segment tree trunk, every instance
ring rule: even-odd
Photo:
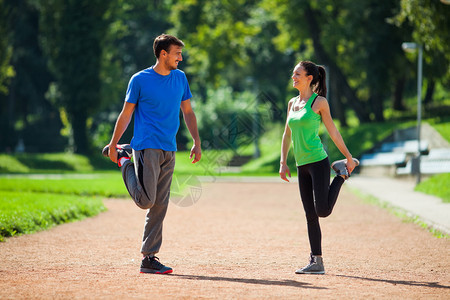
[[[403,103],[403,93],[405,85],[406,80],[405,76],[402,76],[395,81],[394,91],[393,100],[393,109],[399,111],[404,111],[407,109],[406,108]]]
[[[72,114],[71,118],[72,120],[72,131],[75,148],[74,149],[74,153],[85,154],[89,154],[89,145],[87,135],[87,114],[84,112],[76,112]]]
[[[383,110],[383,102],[380,93],[372,91],[371,95],[369,99],[370,106],[372,107],[372,112],[374,113],[375,121],[378,122],[382,122],[384,121]]]
[[[7,114],[6,131],[4,132],[8,132],[5,137],[5,141],[1,142],[6,144],[6,149],[14,153],[15,145],[16,147],[17,138],[16,134],[13,134],[18,132],[14,129],[15,119],[15,102],[16,104],[15,90],[11,89],[9,94],[10,95],[6,96],[8,102],[7,103]],[[11,87],[16,79],[14,77],[11,81]]]
[[[307,4],[304,13],[304,18],[306,19],[313,43],[315,53],[318,59],[328,66],[333,71],[335,78],[333,78],[341,89],[342,95],[347,99],[348,103],[355,112],[360,122],[363,123],[370,122],[370,116],[366,111],[361,101],[357,98],[355,93],[348,83],[345,76],[335,62],[329,57],[324,48],[320,40],[321,32],[320,28],[315,16],[316,12],[312,10],[309,4]]]
[[[426,105],[432,103],[433,101],[433,96],[435,89],[435,80],[431,79],[428,79],[428,81],[426,93],[424,100],[424,104]]]
[[[346,127],[348,127],[348,125],[344,108],[344,103],[343,105],[342,100],[341,93],[336,80],[333,80],[334,76],[334,70],[330,70],[329,75],[329,80],[330,86],[328,87],[329,89],[329,93],[330,99],[328,99],[330,102],[330,107],[332,116],[336,118],[340,121],[341,126]]]

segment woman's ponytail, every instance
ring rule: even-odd
[[[314,89],[314,92],[320,96],[326,97],[327,92],[326,81],[326,72],[324,67],[322,66],[318,66],[318,72],[319,74],[317,82]]]

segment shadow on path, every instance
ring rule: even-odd
[[[417,281],[399,280],[377,279],[373,278],[361,277],[357,276],[339,275],[334,275],[337,277],[341,277],[346,278],[363,280],[367,281],[378,282],[389,283],[395,285],[400,284],[398,285],[416,286],[432,288],[449,289],[450,289],[450,286],[448,286],[442,285],[436,282],[419,282]]]
[[[250,284],[269,285],[286,286],[302,288],[315,289],[328,289],[324,287],[319,287],[313,286],[308,283],[300,282],[293,280],[267,280],[261,279],[239,278],[212,276],[189,275],[175,274],[170,274],[169,276],[179,277],[179,278],[191,280],[217,281],[224,281],[242,283]]]

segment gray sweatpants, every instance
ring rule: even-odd
[[[165,217],[168,206],[170,194],[170,189],[175,163],[175,152],[156,149],[145,149],[138,151],[133,150],[134,164],[129,161],[123,164],[122,169],[122,174],[127,190],[137,206],[148,210],[144,230],[141,251],[142,255],[153,255],[159,252],[162,242],[162,233],[163,221]]]

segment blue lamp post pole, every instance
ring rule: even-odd
[[[417,165],[417,185],[421,180],[421,170],[420,166],[421,158],[421,129],[422,107],[422,102],[421,98],[422,92],[422,85],[423,63],[423,46],[416,43],[406,42],[401,44],[404,51],[409,52],[413,52],[418,48],[418,59],[417,66],[418,64],[417,75],[417,133],[418,144]]]

